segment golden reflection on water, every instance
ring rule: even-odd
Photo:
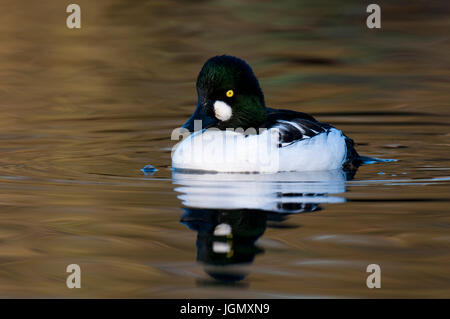
[[[305,297],[450,297],[450,247],[448,205],[449,181],[441,178],[449,176],[449,71],[448,4],[422,1],[409,5],[382,4],[382,30],[369,30],[364,26],[365,8],[357,0],[343,4],[325,1],[259,1],[76,1],[82,7],[82,29],[70,30],[65,27],[65,4],[57,1],[3,1],[0,5],[0,92],[1,98],[0,149],[0,297]],[[265,251],[256,255],[248,270],[249,274],[240,284],[223,286],[208,276],[196,258],[197,233],[179,222],[183,213],[169,167],[172,129],[182,124],[192,112],[195,104],[195,78],[202,64],[210,56],[224,53],[243,57],[255,68],[270,106],[307,112],[346,131],[358,144],[359,153],[370,156],[398,159],[399,162],[362,166],[353,180],[345,184],[346,192],[335,195],[346,200],[345,204],[321,203],[322,211],[293,215],[278,223],[269,222],[255,245]],[[368,290],[365,285],[365,267],[372,262],[382,265],[382,290]],[[82,270],[82,289],[70,290],[65,286],[67,264],[78,263]],[[152,176],[146,176],[139,170],[148,163],[160,169]]]

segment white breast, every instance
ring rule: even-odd
[[[241,133],[232,131],[223,131],[211,129],[196,132],[190,135],[177,145],[172,154],[172,167],[178,169],[199,170],[223,172],[262,172],[303,171],[332,170],[341,168],[346,158],[346,147],[345,138],[340,130],[332,128],[327,132],[319,134],[311,138],[301,140],[279,148],[278,129],[269,129],[257,135],[245,135]]]

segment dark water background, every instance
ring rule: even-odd
[[[449,48],[449,7],[447,1],[403,1],[377,2],[382,8],[382,30],[370,30],[365,27],[366,3],[359,1],[129,1],[76,1],[82,7],[82,29],[70,31],[65,24],[67,3],[59,1],[1,1],[0,10],[0,297],[181,297],[263,297],[450,297],[450,259]],[[247,59],[260,79],[269,106],[304,111],[336,126],[354,139],[361,154],[381,158],[395,158],[397,162],[364,166],[347,182],[341,176],[283,177],[272,181],[261,181],[250,177],[240,181],[172,179],[170,167],[171,131],[186,121],[196,103],[195,78],[206,58],[223,52]],[[67,289],[65,266],[75,263],[82,267],[82,289]],[[382,289],[366,288],[367,264],[380,264],[382,271]],[[213,236],[219,224],[231,225],[232,236]],[[149,163],[159,169],[152,177],[139,170]]]

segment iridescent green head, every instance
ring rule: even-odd
[[[211,58],[205,63],[200,72],[197,79],[197,88],[198,98],[197,109],[190,121],[197,119],[205,119],[220,129],[233,128],[241,128],[246,129],[250,127],[259,127],[266,121],[266,109],[263,94],[258,81],[249,65],[244,60],[231,56],[223,55]]]

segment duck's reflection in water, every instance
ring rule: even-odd
[[[205,265],[205,271],[212,277],[223,282],[236,282],[245,278],[248,273],[249,266],[253,261],[256,255],[263,252],[255,243],[271,225],[280,225],[291,214],[313,212],[319,210],[321,203],[344,203],[346,198],[329,194],[345,193],[345,181],[352,178],[352,174],[340,170],[338,171],[281,173],[271,174],[198,174],[173,171],[173,182],[176,186],[175,191],[180,192],[178,196],[185,208],[181,220],[189,229],[197,231],[197,260]]]

